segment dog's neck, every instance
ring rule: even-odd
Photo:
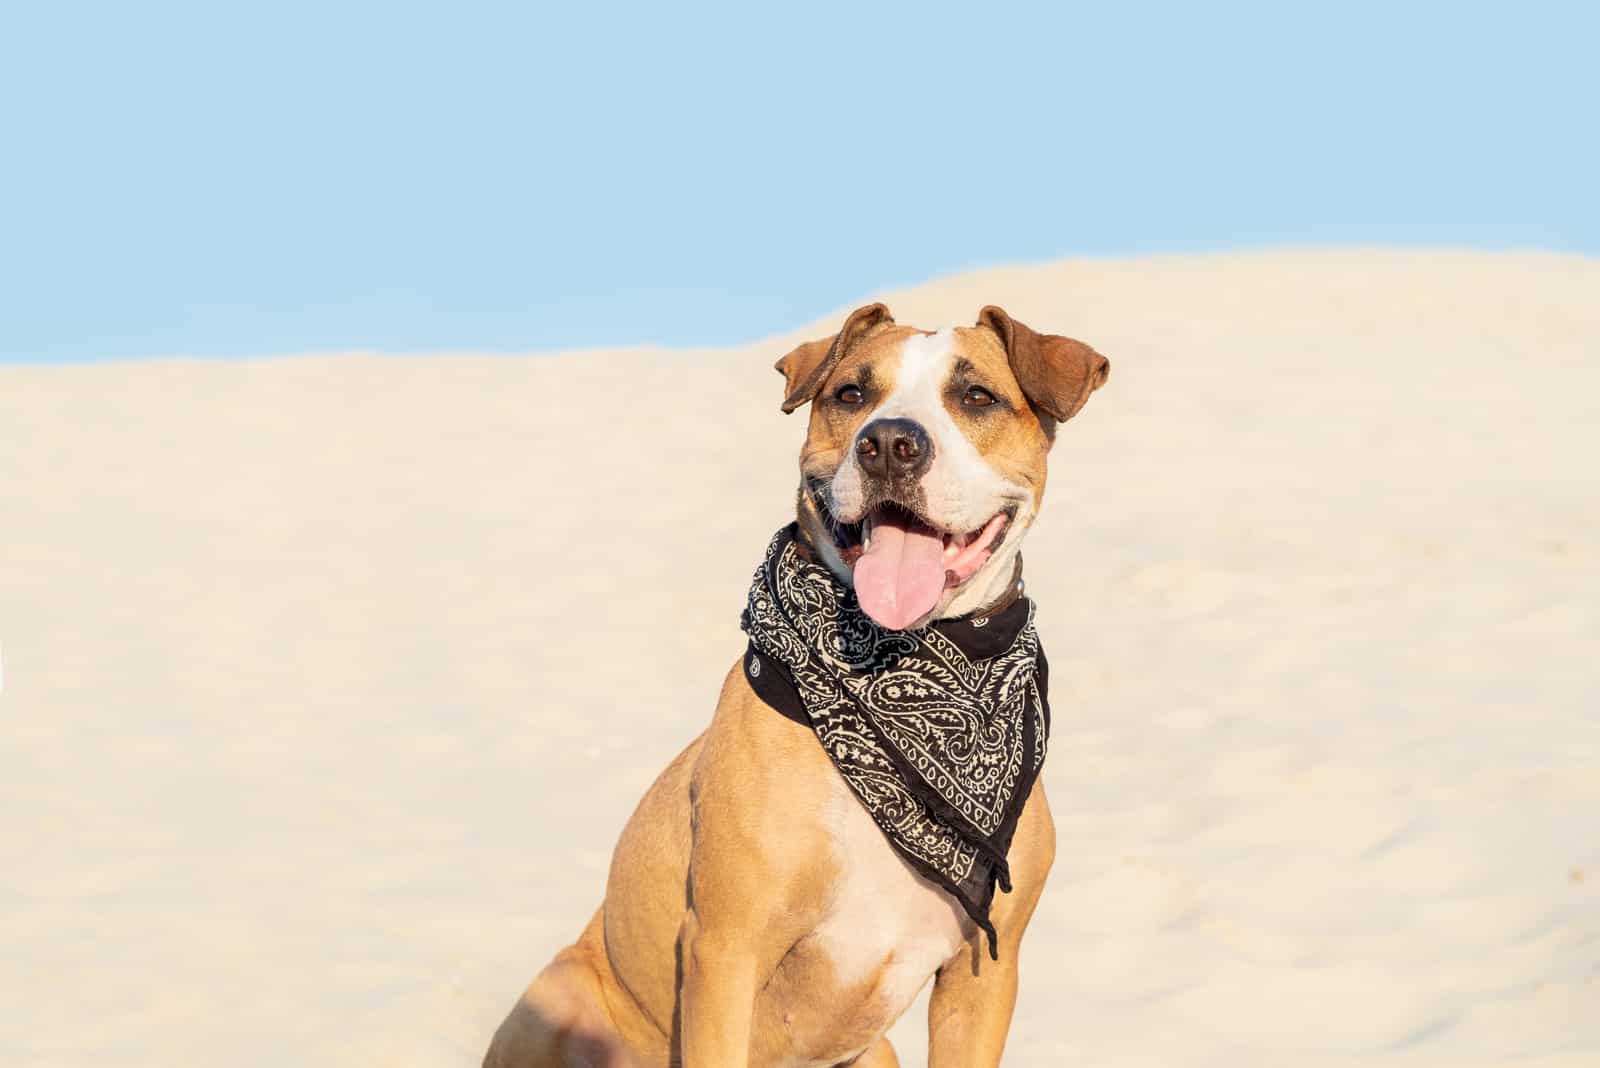
[[[974,615],[993,616],[1021,597],[1023,592],[1022,560],[1019,543],[1008,548],[1001,556],[986,562],[980,581],[969,582],[934,619],[943,619]],[[840,555],[833,537],[803,483],[798,494],[797,513],[800,546],[815,560],[823,564],[842,584],[853,587],[852,569]]]

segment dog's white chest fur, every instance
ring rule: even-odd
[[[954,897],[916,873],[897,853],[841,779],[828,811],[839,869],[828,913],[814,933],[815,943],[832,965],[838,990],[859,990],[862,1011],[883,1014],[884,1029],[902,1014],[937,969],[954,954],[974,927]]]

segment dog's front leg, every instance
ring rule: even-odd
[[[810,730],[777,715],[752,692],[739,664],[729,672],[720,705],[693,773],[690,790],[690,836],[687,905],[680,930],[676,1044],[682,1068],[746,1068],[753,1056],[764,1063],[782,1058],[787,1036],[776,1023],[769,1033],[756,1033],[757,1000],[788,952],[815,927],[826,901],[832,869],[825,823],[815,815],[825,811],[832,795],[831,764]]]
[[[682,975],[679,1000],[681,1055],[683,1068],[740,1068],[748,1063],[751,1041],[752,1015],[761,962],[751,943],[751,932],[718,922],[703,923],[692,910],[685,919],[680,942]]]
[[[695,784],[687,904],[679,938],[678,1036],[682,1068],[744,1068],[756,1049],[765,1050],[780,1042],[782,1036],[752,1034],[756,1000],[786,954],[816,923],[815,904],[823,898],[824,859],[820,854],[821,840],[804,820],[794,827],[790,809],[746,770],[740,777],[722,773],[717,764],[720,754],[709,747]],[[756,767],[785,768],[783,758],[752,760]],[[800,783],[790,789],[803,808],[809,802]]]
[[[986,944],[979,940],[938,971],[929,1007],[929,1068],[995,1068],[999,1065],[1016,998],[1018,983],[1015,951],[998,961],[989,959]]]
[[[785,953],[804,933],[806,909],[793,907],[794,875],[755,848],[746,848],[733,852],[697,848],[690,863],[691,902],[680,932],[679,1036],[682,1068],[743,1068],[751,1057],[753,1017],[757,995],[774,974]],[[756,1048],[771,1044],[772,1036],[757,1036]]]
[[[929,1009],[929,1068],[997,1068],[1009,1029],[1018,989],[1018,959],[1023,936],[1039,900],[1055,855],[1055,828],[1042,784],[1035,785],[1019,821],[1010,856],[1014,892],[996,895],[990,914],[998,933],[998,959],[990,958],[986,936],[977,931],[961,952],[945,963],[937,973]]]

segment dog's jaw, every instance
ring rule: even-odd
[[[965,583],[948,591],[930,619],[955,618],[976,614],[1010,594],[1013,582],[1017,580],[1017,564],[1021,556],[1021,544],[1032,521],[1032,514],[1025,516],[1019,512],[1006,532],[1002,541],[982,567]]]
[[[1030,499],[1017,504],[1016,511],[985,562],[965,581],[946,590],[932,611],[908,625],[907,629],[915,629],[937,620],[976,614],[1010,594],[1022,543],[1034,519],[1033,503]],[[818,479],[802,479],[797,496],[797,517],[800,535],[815,555],[844,586],[854,588],[853,559],[848,561],[835,532],[829,483]]]
[[[839,544],[822,507],[815,496],[815,484],[803,478],[798,493],[797,519],[801,536],[816,556],[842,584],[853,588],[853,569],[845,560]]]

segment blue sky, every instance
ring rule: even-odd
[[[730,343],[788,329],[871,291],[979,265],[1070,256],[1332,244],[1533,247],[1600,253],[1598,4],[1407,4],[701,5],[306,3],[8,4],[0,18],[0,359],[47,361],[176,354],[218,356],[351,348],[528,350],[623,343]]]

